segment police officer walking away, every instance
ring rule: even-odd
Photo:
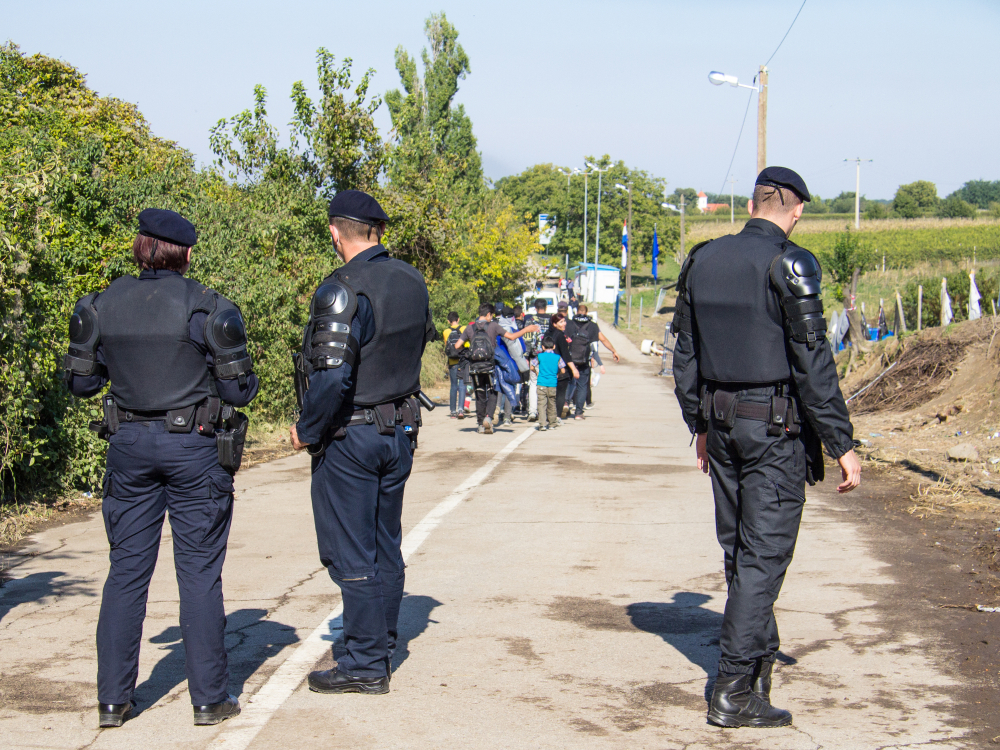
[[[155,567],[165,511],[170,515],[188,684],[196,725],[214,725],[241,712],[237,698],[228,693],[229,673],[224,639],[226,622],[221,575],[233,513],[233,474],[238,468],[247,419],[232,408],[248,404],[257,395],[258,383],[247,348],[245,327],[238,308],[225,297],[184,276],[197,238],[194,225],[173,211],[146,208],[139,216],[139,233],[132,248],[140,275],[119,277],[102,292],[88,295],[78,301],[70,322],[70,347],[64,361],[66,384],[75,396],[90,397],[111,383],[109,391],[103,398],[104,420],[91,426],[109,441],[103,497],[103,514],[110,547],[110,569],[103,593],[97,632],[99,726],[115,728],[131,717],[149,583]]]
[[[720,640],[721,660],[708,714],[709,722],[723,726],[781,727],[792,722],[791,714],[770,704],[771,672],[780,645],[773,607],[794,551],[807,485],[823,479],[822,443],[840,465],[844,479],[837,489],[844,494],[860,483],[860,464],[853,450],[853,433],[829,344],[820,296],[821,268],[813,255],[787,239],[811,197],[801,177],[788,168],[770,167],[759,174],[749,208],[752,216],[740,233],[693,247],[681,273],[673,331],[677,338],[674,355],[675,390],[685,421],[696,438],[698,467],[711,475],[716,509],[717,535],[723,549],[728,593]]]
[[[404,565],[401,553],[401,515],[405,484],[410,474],[420,417],[416,397],[420,389],[421,356],[427,343],[437,338],[424,279],[414,267],[391,257],[380,243],[388,218],[374,197],[354,190],[337,193],[328,206],[333,247],[345,264],[321,282],[311,301],[309,321],[304,332],[302,358],[308,377],[300,419],[290,430],[293,446],[313,453],[311,493],[320,558],[342,593],[344,650],[335,669],[312,672],[307,679],[312,692],[387,694],[404,582]]]

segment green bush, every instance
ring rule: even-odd
[[[941,276],[919,278],[910,281],[901,293],[904,312],[909,326],[915,328],[917,319],[918,299],[918,285],[923,287],[922,323],[925,328],[939,325],[941,310]],[[970,278],[968,272],[956,271],[945,276],[955,322],[966,320],[968,316],[968,307],[970,288]],[[995,270],[989,273],[983,272],[977,273],[976,284],[981,296],[980,304],[983,314],[991,313],[991,300],[996,300],[1000,283],[999,273]]]

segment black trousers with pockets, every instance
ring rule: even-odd
[[[215,439],[197,434],[168,433],[162,421],[125,424],[110,438],[104,487],[103,514],[110,547],[110,570],[104,587],[97,631],[98,667],[98,702],[122,704],[132,699],[137,677],[140,645],[149,585],[158,556],[164,515],[168,511],[173,541],[173,554],[180,601],[180,624],[191,703],[199,706],[227,699],[229,676],[225,639],[226,622],[221,577],[233,512],[233,477],[219,465]]]
[[[728,594],[720,640],[721,657],[719,670],[732,673],[752,673],[760,660],[773,662],[780,646],[773,609],[794,551],[805,497],[806,461],[802,441],[785,435],[769,436],[765,422],[738,417],[731,431],[710,422],[706,440],[715,501],[717,536],[723,551]],[[774,392],[773,387],[739,391],[740,400],[767,403]]]

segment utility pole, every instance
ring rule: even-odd
[[[626,258],[626,289],[629,299],[631,299],[631,255],[633,248],[634,240],[632,222],[632,181],[628,182],[628,194],[629,198],[628,209],[627,237]]]
[[[768,69],[763,64],[759,69],[758,78],[759,87],[758,102],[758,128],[757,151],[757,172],[758,174],[765,169],[767,165],[766,151],[767,107]]]
[[[685,208],[684,195],[681,193],[680,204],[680,210],[681,214],[680,223],[680,263],[682,266],[686,255],[685,250]]]
[[[860,227],[860,164],[863,162],[870,162],[874,161],[870,159],[864,160],[859,157],[852,159],[845,159],[844,162],[855,161],[857,169],[856,174],[855,208],[855,228],[857,231]]]
[[[738,180],[730,176],[729,181],[731,185],[731,224],[734,224],[734,184]]]
[[[585,192],[584,215],[584,237],[583,268],[586,269],[588,248],[588,222],[587,217],[588,195],[588,182],[589,172],[584,171],[585,181]]]

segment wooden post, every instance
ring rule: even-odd
[[[632,214],[632,182],[630,181],[628,187],[629,202],[628,203],[627,245],[626,250],[626,285],[627,293],[630,298],[632,293],[631,286],[631,259],[635,242],[635,238],[633,233]]]
[[[922,285],[918,285],[918,295],[917,318],[917,330],[918,332],[922,330],[922,309],[923,293],[923,289]]]
[[[640,294],[640,307],[638,325],[638,331],[641,332],[641,328],[643,312],[643,299]]]
[[[768,70],[764,65],[759,68],[758,82],[759,86],[758,101],[758,127],[757,150],[757,175],[767,167],[766,148],[768,78]]]
[[[896,305],[898,314],[901,332],[907,332],[907,328],[900,294],[897,289],[896,294]],[[899,336],[900,331],[896,331],[896,335]]]
[[[628,309],[627,326],[630,330],[631,324],[631,318],[632,300],[631,295],[628,295]]]
[[[871,348],[871,344],[868,340],[867,335],[867,331],[863,331],[860,322],[860,316],[856,310],[848,312],[850,338],[853,351],[861,351],[868,352]],[[850,302],[853,304],[856,298],[857,285],[859,280],[860,272],[860,268],[856,267],[853,272],[850,290]]]

